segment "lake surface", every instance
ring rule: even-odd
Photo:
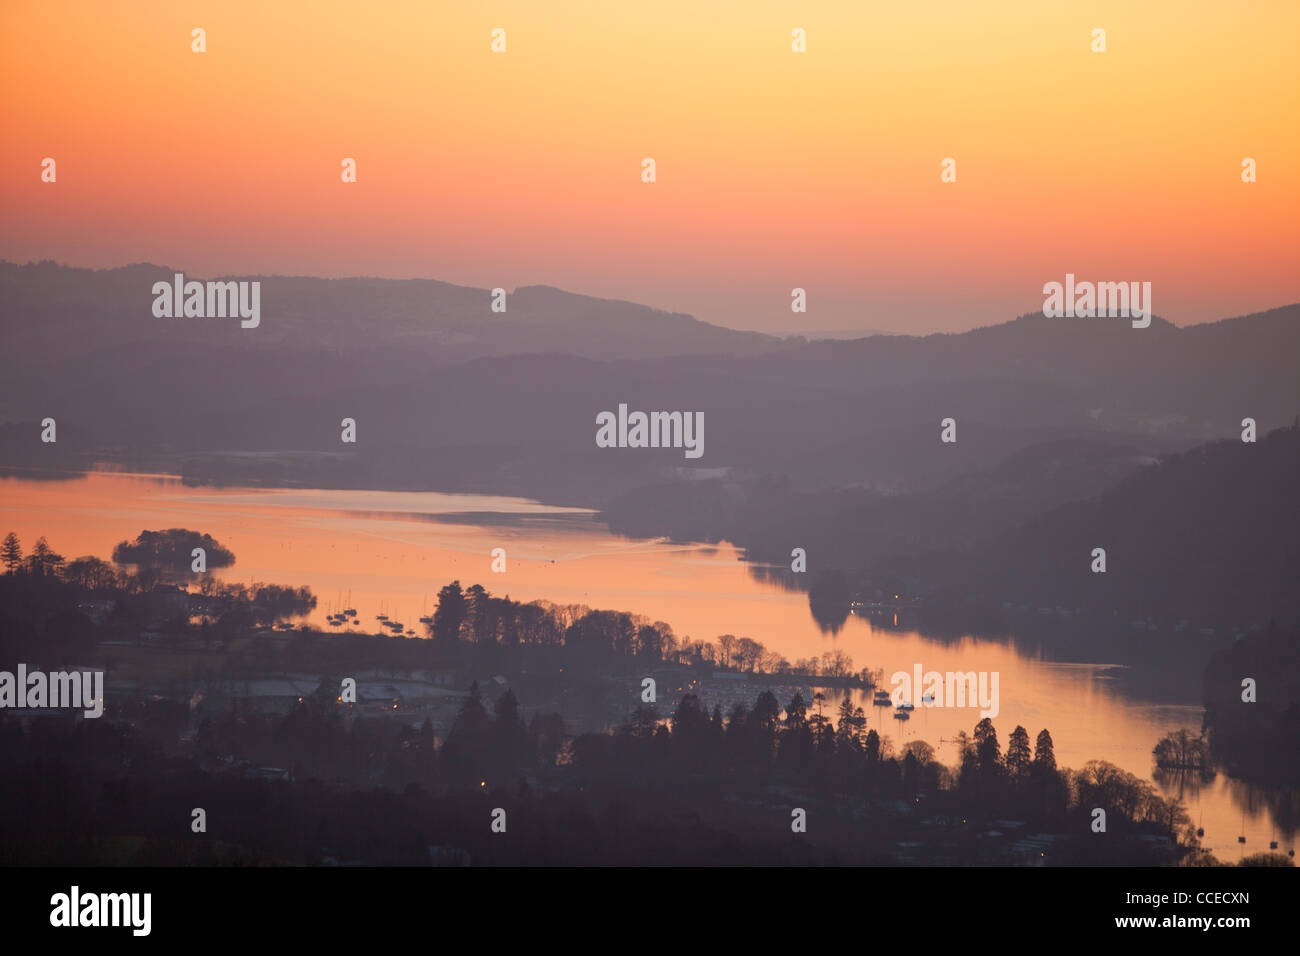
[[[1182,727],[1200,731],[1199,685],[1188,687],[1185,702],[1154,704],[1115,677],[1123,670],[1107,660],[1087,663],[1053,661],[1048,650],[974,637],[942,642],[915,632],[883,630],[853,615],[835,635],[825,635],[810,613],[807,597],[756,577],[733,547],[627,540],[612,535],[588,510],[550,507],[522,499],[434,493],[187,487],[178,478],[98,472],[68,480],[0,479],[0,535],[14,530],[27,551],[41,534],[66,559],[89,554],[108,559],[115,544],[147,530],[183,527],[209,533],[237,555],[235,566],[215,572],[224,579],[311,587],[320,604],[309,620],[325,629],[329,612],[355,607],[361,630],[377,631],[380,612],[424,635],[417,618],[433,613],[437,590],[454,579],[524,602],[537,599],[631,612],[670,624],[679,639],[712,640],[725,633],[753,638],[792,661],[839,647],[860,667],[880,668],[887,679],[896,671],[985,671],[999,674],[999,713],[993,719],[1004,751],[1010,730],[1022,723],[1032,742],[1043,727],[1052,733],[1058,765],[1079,769],[1090,759],[1106,759],[1152,783],[1151,749],[1165,732]],[[1283,853],[1294,846],[1294,832],[1274,832],[1273,817],[1259,793],[1221,775],[1212,783],[1181,792],[1194,824],[1205,827],[1202,843],[1224,862],[1265,850],[1274,838]],[[865,706],[871,728],[901,744],[925,739],[944,763],[956,763],[955,735],[979,722],[978,708],[926,708],[915,698],[916,709],[906,724],[892,719],[892,709]],[[507,571],[493,574],[491,551],[506,550]],[[830,690],[827,705],[833,712],[838,703]]]

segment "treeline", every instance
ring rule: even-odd
[[[1289,787],[1300,786],[1300,632],[1274,627],[1247,635],[1212,657],[1204,671],[1205,714],[1202,722],[1214,763],[1233,776],[1253,783]]]
[[[52,549],[43,535],[37,539],[29,555],[24,556],[20,538],[10,531],[0,543],[0,560],[7,575],[24,574],[41,577],[60,577],[88,590],[148,590],[161,583],[183,583],[196,580],[207,571],[230,566],[235,562],[235,555],[210,535],[186,529],[170,529],[162,531],[142,531],[134,541],[121,541],[113,549],[111,563],[94,556],[84,556],[69,560]],[[195,570],[196,549],[202,550],[203,570]]]
[[[202,770],[198,760],[163,757],[142,726],[124,727],[102,722],[37,721],[27,730],[0,712],[0,756],[9,772],[0,776],[0,860],[11,866],[315,865],[336,862],[375,866],[464,865],[810,865],[861,862],[825,834],[793,842],[786,824],[737,828],[734,814],[702,820],[698,801],[668,796],[646,803],[634,792],[599,794],[540,788],[430,787],[414,782],[394,787],[381,780],[338,783],[327,777],[302,775],[289,782]],[[357,730],[351,757],[361,762],[363,750],[387,741],[365,721]],[[496,807],[508,812],[508,840],[490,829]],[[207,811],[207,833],[191,832],[191,810],[199,806]]]
[[[618,780],[677,790],[692,785],[712,790],[730,790],[738,780],[750,785],[780,785],[833,795],[881,796],[908,801],[935,800],[965,817],[1021,819],[1045,828],[1086,833],[1094,807],[1106,808],[1110,833],[1144,828],[1195,844],[1187,812],[1180,801],[1163,799],[1150,784],[1105,761],[1091,761],[1079,772],[1057,769],[1051,733],[1042,729],[1031,747],[1028,731],[1017,725],[1003,754],[994,725],[987,717],[977,724],[972,735],[961,733],[956,740],[957,766],[949,768],[936,761],[933,749],[925,741],[911,741],[895,754],[888,738],[866,729],[863,711],[844,697],[833,720],[819,705],[813,713],[797,692],[783,711],[773,693],[762,692],[751,708],[739,703],[726,718],[718,707],[708,714],[693,695],[686,696],[669,721],[660,721],[652,708],[643,707],[614,735],[584,735],[573,742],[572,766],[585,783]]]
[[[312,610],[317,600],[309,589],[262,584],[225,584],[211,574],[191,571],[191,554],[196,547],[204,550],[209,569],[231,565],[235,555],[210,536],[184,528],[143,532],[133,541],[122,541],[114,548],[112,564],[91,555],[67,561],[41,537],[27,557],[12,531],[0,546],[7,582],[0,590],[0,614],[20,609],[27,630],[42,629],[49,616],[75,614],[79,598],[110,600],[115,604],[104,626],[120,632],[143,623],[162,624],[173,637],[189,630],[195,617],[207,636],[228,637]],[[667,623],[624,612],[537,601],[525,603],[491,595],[480,583],[464,588],[457,580],[439,589],[435,613],[425,629],[434,642],[428,653],[416,655],[420,664],[507,661],[519,649],[563,648],[563,657],[583,675],[593,676],[632,662],[689,665],[752,673],[787,674],[850,678],[869,685],[878,675],[867,670],[855,671],[851,657],[838,648],[792,662],[749,637],[724,634],[711,641],[678,637]],[[190,595],[184,606],[149,599],[168,589]],[[88,630],[84,622],[63,621],[79,633]],[[60,590],[52,582],[68,584],[72,590]]]
[[[114,551],[126,564],[110,563],[91,555],[68,560],[40,537],[26,556],[17,535],[11,532],[0,543],[0,560],[5,568],[0,578],[0,660],[68,661],[82,656],[98,639],[137,639],[143,628],[153,628],[173,638],[195,629],[210,637],[227,637],[311,611],[317,600],[308,588],[265,584],[225,583],[213,575],[190,572],[190,546],[210,548],[217,567],[232,563],[234,555],[209,536],[179,528],[163,532],[145,532],[134,542],[121,542]]]
[[[579,605],[557,605],[538,600],[527,604],[493,596],[477,583],[464,590],[457,580],[438,591],[437,607],[427,630],[437,644],[447,647],[462,644],[505,648],[563,646],[578,664],[594,674],[603,665],[618,659],[693,665],[756,673],[851,677],[869,684],[877,674],[865,669],[855,672],[852,657],[837,649],[791,662],[751,638],[725,634],[713,641],[678,638],[669,624],[625,612],[592,609]]]
[[[688,695],[667,719],[641,707],[615,732],[567,739],[559,714],[538,714],[525,721],[512,689],[488,700],[473,685],[441,747],[428,721],[419,727],[359,717],[337,699],[337,682],[328,680],[281,718],[230,712],[202,720],[192,755],[176,756],[172,736],[185,722],[184,703],[147,701],[128,723],[46,719],[26,727],[0,712],[0,757],[11,770],[0,782],[0,850],[10,862],[33,861],[41,851],[70,863],[314,863],[329,855],[371,864],[424,864],[434,859],[562,863],[893,862],[898,840],[906,839],[949,862],[989,862],[999,852],[981,841],[994,820],[1014,819],[1067,838],[1053,849],[1053,863],[1157,862],[1145,844],[1115,838],[1157,833],[1195,842],[1182,804],[1157,797],[1150,785],[1103,761],[1091,762],[1078,772],[1057,769],[1050,732],[1041,730],[1032,746],[1024,727],[1013,729],[1004,754],[989,719],[958,740],[958,766],[943,767],[925,742],[912,741],[899,753],[866,726],[862,710],[843,700],[834,720],[796,694],[783,710],[767,691],[723,717]],[[522,842],[501,858],[490,844],[490,811],[505,807]],[[816,835],[799,847],[789,840],[790,806],[804,807],[817,819]],[[208,810],[209,839],[182,841],[194,805]],[[240,769],[262,766],[289,768],[293,781],[268,785]],[[705,840],[713,860],[673,834],[674,828]],[[1107,811],[1107,839],[1091,831],[1096,807]],[[361,810],[384,806],[396,817],[367,818]],[[623,838],[617,847],[590,839],[602,835]],[[56,847],[60,832],[82,835]]]

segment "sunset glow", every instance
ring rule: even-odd
[[[102,267],[149,260],[198,274],[275,273],[429,277],[484,287],[542,283],[689,312],[712,322],[759,329],[877,327],[908,331],[968,329],[1039,308],[1042,282],[1069,271],[1150,279],[1158,313],[1184,325],[1300,299],[1300,100],[1296,80],[1300,8],[1292,3],[1001,4],[995,13],[964,2],[873,6],[839,3],[811,10],[785,3],[531,4],[276,4],[240,2],[184,9],[160,2],[86,8],[59,3],[4,10],[0,60],[7,119],[0,132],[0,200],[7,212],[0,257]],[[792,285],[809,288],[809,313],[792,318],[787,299]],[[357,185],[343,189],[338,172],[344,156],[358,160]],[[490,53],[490,30],[507,30],[508,55]],[[44,156],[58,160],[58,184],[40,182]],[[1240,182],[1242,157],[1258,161],[1258,183]],[[206,29],[208,53],[191,53],[190,30]],[[939,182],[944,157],[957,159],[958,182]],[[656,158],[657,182],[640,182],[641,158]],[[1107,53],[1090,52],[1092,28],[1106,29]],[[793,28],[807,31],[808,53],[791,53]]]

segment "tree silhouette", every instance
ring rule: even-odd
[[[500,778],[517,772],[527,764],[526,753],[527,736],[525,727],[520,716],[518,702],[513,690],[508,688],[497,700],[494,706],[495,717],[490,736],[496,772]]]
[[[707,761],[710,736],[710,724],[708,715],[695,694],[687,693],[682,699],[671,720],[672,732],[675,745],[686,765],[693,768],[703,765]]]
[[[1009,737],[1007,750],[1005,758],[1005,766],[1011,778],[1017,781],[1021,779],[1028,773],[1032,760],[1028,733],[1023,726],[1017,725]]]
[[[786,708],[785,729],[781,741],[780,757],[785,764],[796,767],[806,766],[811,756],[813,748],[813,740],[807,717],[807,708],[800,692],[796,691]]]
[[[1196,770],[1204,769],[1207,763],[1207,745],[1203,736],[1193,735],[1184,728],[1165,735],[1153,748],[1153,756],[1157,767],[1163,769]]]
[[[466,619],[467,607],[466,600],[458,580],[441,588],[438,594],[438,604],[430,628],[431,636],[436,640],[445,644],[453,644],[458,640],[462,623]]]
[[[999,767],[1000,749],[995,729],[990,718],[985,717],[977,724],[974,732],[976,757],[979,769],[982,774],[991,775],[995,773]]]
[[[1047,729],[1042,729],[1036,739],[1032,767],[1037,774],[1051,774],[1056,772],[1056,765],[1052,737]]]
[[[50,548],[44,536],[40,536],[27,560],[29,573],[38,576],[53,576],[59,574],[66,560]]]
[[[482,701],[479,685],[476,680],[471,685],[468,695],[461,705],[445,742],[442,753],[442,762],[449,778],[458,783],[476,785],[485,781],[490,750],[488,731],[491,723]]]
[[[93,556],[83,556],[68,562],[64,570],[64,579],[89,591],[104,590],[114,587],[118,580],[118,573],[111,564]]]
[[[867,732],[864,742],[864,753],[868,763],[878,763],[881,755],[880,740],[878,733],[873,729]]]
[[[0,547],[0,559],[4,562],[7,574],[14,574],[21,568],[23,560],[22,551],[19,540],[15,533],[9,531]]]
[[[134,541],[119,541],[112,553],[112,561],[117,564],[134,566],[142,582],[161,580],[180,581],[192,579],[195,573],[191,570],[194,548],[202,548],[205,553],[205,562],[208,570],[231,566],[235,560],[235,555],[223,546],[210,535],[187,529],[175,528],[161,531],[142,531]]]
[[[731,656],[737,640],[733,634],[723,634],[718,637],[717,642],[721,652],[719,663],[724,669],[731,667]]]

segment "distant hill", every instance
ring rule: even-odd
[[[800,339],[807,341],[831,340],[838,341],[852,340],[881,335],[891,335],[900,334],[892,331],[876,329],[829,329],[815,330],[796,329],[777,333],[785,340]]]
[[[1300,627],[1300,425],[1269,432],[1253,444],[1230,439],[1155,458],[1130,447],[1078,437],[1034,444],[1008,456],[990,468],[973,471],[927,491],[894,495],[859,488],[806,493],[778,481],[663,483],[636,489],[613,501],[602,514],[614,530],[637,538],[662,534],[685,540],[728,541],[744,547],[750,560],[785,568],[792,547],[805,548],[810,572],[838,571],[850,581],[910,580],[920,594],[992,608],[1005,603],[1087,610],[1128,627],[1132,618],[1183,619],[1203,625]],[[792,587],[810,587],[817,575],[777,575]],[[1093,548],[1105,548],[1106,573],[1091,572]]]
[[[1300,632],[1271,628],[1247,635],[1215,655],[1204,669],[1203,681],[1206,712],[1204,722],[1214,760],[1234,776],[1256,783],[1294,788],[1300,785]],[[1255,701],[1244,704],[1242,681],[1248,677],[1255,681]]]
[[[1021,450],[1058,440],[1110,443],[1147,457],[1238,433],[1242,416],[1255,417],[1262,432],[1289,423],[1299,411],[1295,356],[1300,353],[1300,305],[1183,329],[1157,319],[1145,330],[1124,321],[1028,317],[958,335],[881,335],[847,341],[804,342],[733,331],[643,306],[530,285],[510,293],[505,315],[489,312],[490,292],[426,280],[263,278],[261,327],[247,330],[231,319],[162,319],[152,316],[152,282],[171,276],[171,269],[148,264],[96,271],[45,263],[23,266],[0,263],[0,423],[0,465],[36,466],[99,459],[187,471],[197,480],[237,480],[509,493],[599,507],[648,484],[721,474],[741,488],[762,480],[786,482],[799,494],[847,493],[925,494],[989,469]],[[595,446],[595,415],[621,403],[632,409],[698,411],[706,417],[704,458],[688,461],[679,449],[603,449]],[[59,421],[58,449],[34,440],[46,415]],[[358,420],[358,444],[341,446],[338,425],[345,416]],[[940,420],[957,419],[957,444],[939,442]]]
[[[490,312],[491,291],[435,281],[368,278],[327,279],[291,276],[202,276],[185,273],[187,280],[260,280],[262,323],[255,331],[221,319],[155,319],[151,312],[153,282],[171,281],[176,269],[149,263],[104,270],[79,269],[46,262],[23,265],[0,261],[0,324],[9,347],[3,362],[38,366],[129,346],[142,348],[170,345],[258,350],[311,348],[345,355],[374,350],[413,353],[440,364],[490,355],[554,352],[606,359],[718,353],[747,354],[778,346],[778,339],[755,332],[740,332],[628,302],[587,297],[544,286],[520,287],[507,295],[505,313]]]
[[[1156,460],[1135,447],[1098,440],[1086,433],[1040,441],[1017,449],[1030,436],[1014,431],[999,433],[980,428],[971,434],[971,444],[993,459],[989,466],[975,468],[927,490],[895,494],[864,488],[804,492],[788,481],[662,483],[633,490],[612,502],[602,514],[615,530],[633,536],[667,535],[681,539],[727,540],[744,547],[752,560],[785,566],[792,546],[804,547],[816,567],[851,572],[869,568],[882,560],[975,547],[1041,513],[1069,502],[1090,498]]]
[[[1266,625],[1271,620],[1288,630],[1300,624],[1300,428],[1295,425],[1268,433],[1253,444],[1230,439],[1194,448],[1134,473],[1092,499],[1060,506],[1032,519],[983,550],[982,559],[991,570],[986,585],[1009,599],[1073,607],[1110,608],[1122,614],[1175,616]],[[1105,574],[1090,571],[1092,549],[1105,548]]]

